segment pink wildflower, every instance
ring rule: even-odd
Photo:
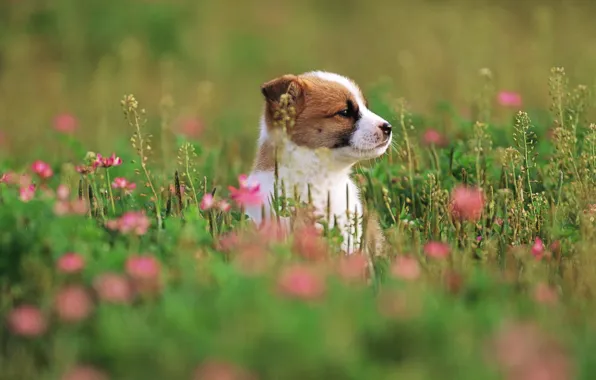
[[[422,141],[424,146],[430,146],[443,147],[447,145],[447,141],[443,134],[435,129],[429,128],[424,133],[422,137]]]
[[[53,171],[50,165],[45,162],[40,160],[36,160],[32,165],[31,167],[33,172],[37,174],[40,178],[44,179],[48,179],[49,178],[53,175]]]
[[[425,254],[429,257],[437,259],[443,259],[447,257],[450,253],[450,248],[447,244],[440,242],[433,241],[426,244],[423,249]]]
[[[201,364],[195,371],[193,375],[193,380],[256,380],[256,377],[249,372],[233,364],[217,360],[211,359]]]
[[[28,202],[30,201],[34,198],[36,189],[35,185],[32,184],[27,186],[20,188],[19,192],[19,196],[22,202]]]
[[[112,188],[116,189],[120,189],[124,191],[127,194],[131,193],[135,188],[136,190],[136,184],[129,181],[122,177],[119,177],[115,178],[112,184]]]
[[[218,202],[218,207],[222,212],[226,212],[230,211],[231,207],[231,206],[228,201],[222,200]]]
[[[527,323],[508,324],[500,330],[492,340],[491,344],[490,359],[495,361],[501,371],[504,378],[518,380],[563,380],[575,378],[577,374],[570,356],[565,347],[552,336],[548,335],[535,324]]]
[[[507,107],[517,108],[521,107],[522,103],[522,99],[520,94],[515,92],[505,91],[501,91],[498,95],[498,101],[500,105]]]
[[[212,208],[215,204],[214,198],[211,193],[206,193],[201,200],[200,205],[200,209],[203,210],[208,210]]]
[[[151,223],[148,217],[142,212],[129,211],[122,215],[119,219],[107,221],[106,225],[109,229],[116,230],[123,234],[133,233],[140,236],[145,234],[150,226]]]
[[[159,262],[153,256],[144,256],[136,255],[128,258],[125,265],[126,272],[133,281],[136,290],[144,294],[154,294],[158,292],[160,287],[160,273],[161,271]]]
[[[22,305],[12,310],[8,316],[8,325],[11,331],[15,334],[28,337],[33,337],[41,335],[47,330],[47,323],[41,311],[37,307],[29,305]]]
[[[145,256],[135,255],[128,258],[126,262],[126,271],[128,275],[135,279],[154,279],[158,277],[160,272],[160,266],[158,261],[154,257],[150,256]]]
[[[253,243],[244,243],[241,248],[236,251],[233,257],[233,262],[238,269],[245,275],[250,276],[255,276],[264,273],[269,267],[270,262],[267,255],[268,253],[261,244],[255,242]]]
[[[56,195],[59,200],[66,200],[69,198],[70,194],[70,190],[66,185],[62,184],[60,184],[57,189],[56,191]]]
[[[328,256],[328,251],[326,242],[323,240],[321,232],[314,226],[308,225],[297,229],[293,235],[293,243],[292,247],[294,253],[303,258],[314,261],[321,260]]]
[[[259,206],[263,204],[263,197],[260,192],[260,184],[249,184],[246,175],[240,175],[238,179],[240,187],[237,189],[231,186],[228,187],[231,194],[231,198],[240,206]]]
[[[295,265],[284,270],[281,274],[278,280],[278,287],[281,293],[290,297],[305,300],[310,300],[320,298],[325,292],[325,285],[324,280],[314,273],[312,269],[304,265]]]
[[[169,186],[169,190],[172,195],[177,195],[176,187],[173,184]],[[185,193],[185,187],[184,185],[180,185],[180,193],[181,197],[184,197]]]
[[[7,172],[0,175],[0,183],[4,183],[8,185],[10,184],[14,184],[15,180],[15,173],[11,172]]]
[[[73,115],[66,113],[58,115],[54,118],[53,123],[54,129],[59,132],[67,134],[74,133],[78,127],[78,121]]]
[[[204,124],[196,118],[187,117],[189,118],[182,118],[178,120],[177,125],[177,129],[180,134],[188,138],[195,139],[199,137],[202,133],[204,129]]]
[[[362,254],[358,253],[355,253],[348,256],[345,256],[340,259],[338,269],[340,277],[345,281],[350,282],[361,282],[366,281],[368,273],[367,271],[368,265],[366,257]]]
[[[466,220],[478,220],[480,217],[484,208],[485,202],[484,193],[479,189],[459,185],[453,191],[451,197],[452,214],[456,217]]]
[[[534,288],[534,292],[533,296],[535,301],[542,304],[547,304],[551,305],[556,303],[558,300],[558,294],[554,288],[545,283],[540,283]]]
[[[87,318],[92,312],[94,307],[91,299],[88,293],[82,286],[76,285],[70,285],[60,290],[56,296],[54,303],[55,310],[59,318],[63,321],[73,323],[79,322]]]
[[[93,282],[93,286],[98,295],[101,300],[111,303],[120,304],[125,304],[130,302],[133,297],[133,290],[131,284],[127,278],[121,275],[113,273],[104,273],[96,277]]]
[[[410,281],[418,279],[420,277],[421,271],[420,266],[418,262],[414,257],[408,256],[397,256],[393,263],[391,267],[391,273],[394,277]]]
[[[72,368],[62,376],[61,380],[108,380],[108,376],[103,372],[91,366],[85,365],[78,365]]]
[[[531,249],[531,252],[534,257],[538,260],[542,258],[545,250],[545,247],[542,240],[538,237],[536,237],[533,245]]]
[[[88,210],[88,206],[86,201],[82,199],[76,199],[71,201],[67,200],[58,200],[54,205],[54,213],[59,216],[62,216],[70,214],[77,215],[85,215]]]
[[[83,175],[86,175],[91,173],[95,171],[98,165],[96,161],[92,166],[83,165],[79,165],[75,167],[75,170],[79,173]]]
[[[100,154],[97,154],[96,159],[94,166],[97,167],[109,168],[113,166],[118,166],[122,164],[122,160],[113,153],[110,157],[104,157]]]
[[[76,253],[66,253],[59,258],[57,262],[57,267],[58,271],[67,274],[76,273],[81,272],[85,265],[85,262],[83,258],[80,254]]]
[[[280,243],[284,241],[288,236],[289,230],[281,223],[275,220],[264,222],[258,229],[258,233],[259,241],[266,243]]]

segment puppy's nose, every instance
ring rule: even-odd
[[[386,122],[382,124],[379,127],[385,136],[389,136],[390,135],[392,131],[392,126],[388,123]]]

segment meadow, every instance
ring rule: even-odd
[[[0,3],[0,379],[195,379],[214,380],[301,379],[591,379],[596,368],[596,327],[593,317],[596,280],[596,115],[594,111],[596,28],[590,17],[595,8],[586,2],[438,1],[278,1],[102,0],[10,1]],[[339,235],[327,227],[321,234],[306,226],[287,236],[273,225],[256,230],[243,215],[243,195],[252,193],[241,177],[251,170],[262,104],[259,86],[275,76],[317,69],[333,71],[355,78],[369,99],[372,109],[393,123],[395,147],[382,158],[356,166],[354,173],[367,205],[377,211],[390,248],[383,254],[344,256],[337,250]],[[288,194],[277,203],[280,214],[297,205]]]

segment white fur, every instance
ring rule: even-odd
[[[296,188],[301,201],[307,201],[309,183],[316,214],[326,218],[328,198],[330,200],[331,226],[334,226],[335,216],[344,238],[342,249],[350,254],[358,249],[362,229],[361,220],[363,208],[358,188],[350,177],[352,166],[360,160],[374,158],[384,154],[392,139],[383,143],[378,132],[378,126],[386,121],[366,108],[358,87],[348,78],[332,73],[317,71],[306,74],[341,84],[353,94],[361,114],[350,142],[350,146],[332,150],[326,149],[316,151],[305,147],[300,147],[291,142],[285,142],[284,147],[279,153],[279,187],[283,179],[286,195],[292,197]],[[253,171],[247,181],[260,184],[261,192],[269,197],[265,205],[265,218],[269,218],[271,206],[270,200],[273,193],[275,180],[273,171]],[[262,207],[248,207],[245,212],[257,225],[262,222]],[[261,117],[260,124],[259,148],[269,137],[264,117]],[[354,230],[355,212],[358,219],[357,231]]]

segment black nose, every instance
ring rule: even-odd
[[[380,130],[381,129],[385,136],[389,136],[390,135],[392,130],[392,126],[388,123],[384,123],[379,126]]]

